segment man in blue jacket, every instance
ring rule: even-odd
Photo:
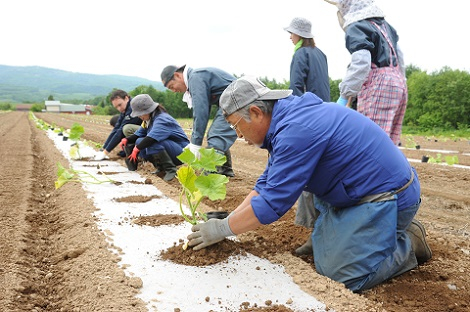
[[[333,103],[325,103],[310,91],[300,97],[291,95],[292,90],[271,90],[256,78],[242,77],[232,83],[221,96],[220,104],[226,119],[241,137],[254,145],[269,151],[270,156],[265,171],[258,179],[254,188],[240,205],[226,218],[221,220],[211,219],[193,226],[193,233],[188,236],[190,246],[197,250],[221,241],[226,237],[243,233],[276,221],[292,207],[303,190],[314,193],[315,206],[320,212],[312,234],[315,268],[319,273],[344,284],[348,288],[356,292],[367,289],[412,269],[431,258],[431,251],[425,240],[425,228],[414,217],[420,205],[420,185],[416,170],[412,168],[404,155],[393,143],[384,131],[370,119],[355,111]]]
[[[164,86],[174,92],[184,93],[183,100],[187,103],[188,107],[193,109],[193,129],[188,147],[192,153],[198,156],[206,131],[209,120],[212,105],[219,106],[219,98],[225,88],[236,78],[228,73],[217,68],[210,67],[194,69],[185,65],[180,67],[169,65],[162,70],[161,77]],[[207,148],[214,148],[217,152],[226,156],[227,160],[225,164],[218,168],[218,173],[230,177],[234,176],[231,159],[230,148],[236,140],[237,135],[224,118],[219,107],[217,112],[207,133]]]
[[[95,160],[100,160],[109,158],[109,153],[120,143],[122,139],[133,134],[137,130],[138,130],[142,121],[137,117],[131,117],[132,109],[130,103],[131,99],[127,92],[120,90],[115,90],[111,93],[110,100],[112,104],[120,113],[119,117],[107,139],[103,145],[103,151],[95,156]]]

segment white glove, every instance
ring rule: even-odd
[[[99,151],[96,155],[95,153],[94,160],[100,160],[109,159],[109,158],[102,150],[100,153]]]
[[[200,154],[199,151],[201,148],[201,146],[195,145],[191,143],[189,144],[185,147],[185,149],[189,149],[195,156],[198,160],[200,158]]]
[[[194,250],[199,250],[203,248],[207,247],[221,241],[226,237],[235,235],[230,228],[228,221],[229,217],[222,219],[209,219],[208,221],[194,225],[193,225],[191,229],[193,233],[187,236],[189,241],[188,244],[191,248],[192,246]]]

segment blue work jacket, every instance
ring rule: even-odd
[[[188,69],[188,89],[192,98],[193,112],[193,117],[194,121],[193,126],[193,131],[191,137],[191,143],[201,146],[204,138],[209,120],[211,108],[212,105],[219,105],[219,98],[222,93],[230,83],[236,79],[234,76],[220,69],[211,67],[205,67],[207,68]],[[229,124],[222,120],[223,124],[221,127],[229,128]]]
[[[124,125],[129,124],[133,124],[138,125],[141,123],[141,119],[137,117],[131,117],[132,109],[130,103],[130,98],[124,112],[120,114],[118,120],[115,125],[113,129],[109,135],[103,146],[104,149],[110,152],[117,146],[124,137],[123,130]]]
[[[293,95],[301,96],[304,92],[312,92],[326,102],[330,102],[330,89],[327,58],[325,54],[317,47],[300,47],[294,54],[290,67],[290,85],[289,89],[293,90]]]
[[[261,148],[268,149],[270,156],[265,170],[259,178],[254,188],[260,195],[252,198],[251,202],[255,215],[262,224],[267,224],[276,220],[286,213],[295,203],[302,191],[309,191],[319,198],[338,208],[345,208],[357,204],[363,197],[399,189],[410,180],[411,166],[404,155],[381,128],[368,118],[355,111],[337,104],[324,102],[314,94],[307,92],[302,97],[292,96],[277,101],[274,107],[270,126]],[[419,183],[416,175],[416,183],[398,195],[398,209],[405,208],[419,201]]]

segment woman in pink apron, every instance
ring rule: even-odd
[[[351,61],[347,69],[346,74],[339,86],[340,96],[337,102],[342,105],[348,105],[352,98],[357,98],[357,111],[368,117],[380,126],[389,136],[396,145],[400,142],[402,124],[408,97],[403,56],[397,44],[399,38],[396,31],[384,18],[383,12],[378,8],[373,0],[324,0],[337,6],[339,23],[345,32],[346,47],[351,54]]]

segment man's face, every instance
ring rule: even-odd
[[[121,113],[125,112],[126,107],[129,100],[129,97],[126,96],[124,99],[118,97],[111,101],[112,105]]]
[[[260,148],[263,143],[264,139],[269,128],[270,120],[270,116],[266,115],[260,110],[255,106],[250,107],[250,120],[248,121],[243,118],[236,112],[226,117],[226,120],[232,127],[236,132],[239,138],[243,138],[248,144],[253,145]]]
[[[186,84],[184,82],[183,74],[178,72],[175,72],[173,76],[167,83],[167,88],[174,92],[178,92],[182,93],[186,92],[187,88]]]

